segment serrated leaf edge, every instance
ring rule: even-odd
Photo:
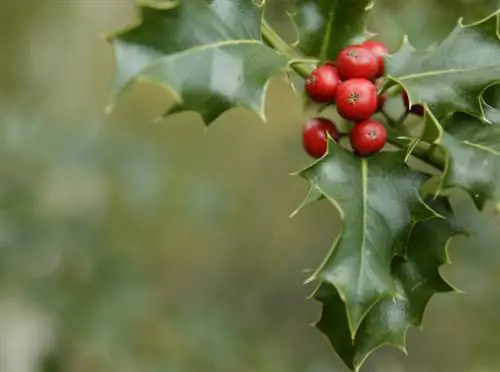
[[[317,276],[323,269],[326,263],[335,250],[343,234],[344,229],[345,215],[344,211],[335,199],[328,196],[320,187],[309,182],[310,186],[309,192],[304,200],[292,214],[294,216],[304,207],[319,199],[308,199],[314,188],[322,194],[324,199],[328,200],[338,212],[341,220],[340,229],[324,259],[315,271],[305,280],[304,284],[308,284],[315,281],[326,281]],[[391,295],[396,296],[396,292],[386,296],[380,295],[375,300],[368,308],[362,316],[359,324],[355,327],[353,324],[349,311],[346,311],[349,329],[353,340],[363,320],[372,308],[381,300]],[[417,220],[412,220],[409,233],[406,244],[407,246],[411,233],[418,222],[434,218],[444,218],[430,207],[422,198],[418,193],[418,198],[421,204],[433,214],[425,218]],[[336,144],[332,137],[328,134],[327,139],[327,150],[323,156],[307,166],[298,171],[291,173],[292,176],[300,176],[305,171],[311,168],[328,156],[330,148]],[[340,288],[333,283],[328,282],[336,289],[343,303],[347,306],[346,296]],[[361,158],[362,170],[362,176],[367,170],[367,158]],[[366,182],[363,181],[363,188],[366,188]],[[366,180],[366,175],[363,175],[363,180]],[[409,155],[406,152],[404,159]],[[363,192],[364,199],[365,198],[366,192]]]
[[[353,361],[352,366],[347,366],[350,370],[354,372],[358,372],[364,363],[371,354],[380,348],[385,345],[392,346],[400,350],[407,355],[408,355],[406,348],[403,346],[389,342],[385,342],[376,346],[359,361],[357,362]],[[309,324],[319,330],[323,337],[325,338],[332,349],[340,358],[340,356],[332,344],[328,336],[323,332],[319,329],[318,325],[321,321],[324,311],[324,305],[322,301],[318,300],[321,304],[322,308],[319,315],[319,319]],[[348,314],[347,310],[345,306],[345,301],[342,296],[340,291],[331,283],[327,283],[332,286],[336,289],[339,296],[344,304],[344,311]],[[322,283],[320,282],[313,292],[308,298],[313,298],[316,292]],[[365,315],[364,319],[370,310],[371,311],[376,304],[374,304]],[[407,328],[404,334],[405,338],[406,336]],[[354,343],[355,337],[351,339]]]
[[[329,42],[331,38],[331,26],[335,15],[332,10],[329,14],[328,23],[327,21],[328,29],[328,33],[325,39],[323,39],[320,53],[318,59],[323,62],[326,58],[326,50],[328,47]],[[291,23],[293,29],[296,36],[295,40],[290,45],[295,48],[298,48],[300,44],[300,31],[294,19],[296,15],[296,9],[295,7],[285,12]],[[368,38],[372,38],[378,35],[369,31],[365,28],[362,33]],[[376,1],[372,0],[367,5],[363,11],[368,12],[373,9],[375,2]]]
[[[432,146],[431,151],[436,151],[437,147],[444,155],[444,168],[442,174],[441,174],[439,183],[434,195],[434,199],[446,192],[446,191],[455,187],[459,188],[465,191],[469,194],[473,194],[473,190],[470,190],[458,184],[451,184],[447,185],[446,182],[450,169],[450,158],[451,156],[449,152],[442,142],[442,138],[445,131],[442,125],[433,114],[426,104],[424,104],[424,122],[426,127],[424,130],[423,135],[425,136],[429,119],[436,130],[437,134],[437,138],[423,138],[431,141]],[[475,148],[481,151],[489,153],[496,156],[500,156],[500,152],[468,141],[464,141],[456,140],[459,142],[467,146]],[[486,125],[500,125],[488,122],[483,123]],[[484,103],[481,94],[480,98],[483,104]],[[487,89],[486,87],[482,93]]]
[[[173,97],[175,104],[165,112],[154,119],[153,122],[158,122],[176,111],[176,109],[182,105],[184,101],[178,92],[168,84],[164,83],[159,83],[147,78],[140,76],[143,71],[158,63],[162,62],[163,58],[159,58],[157,61],[135,74],[136,78],[131,78],[120,90],[119,92],[113,95],[104,110],[106,115],[110,115],[113,111],[119,99],[130,86],[135,83],[145,83],[157,86],[168,91]],[[163,5],[155,3],[154,0],[136,0],[135,12],[137,20],[129,25],[103,36],[108,43],[113,44],[115,38],[142,25],[145,20],[141,17],[140,8],[147,7],[167,11],[171,10],[180,5],[180,0],[172,0]],[[164,58],[173,58],[184,55],[193,51],[202,50],[225,45],[248,44],[260,44],[266,46],[261,35],[260,39],[254,39],[230,40],[216,43],[199,45],[194,47]],[[266,100],[271,78],[269,78],[264,85],[261,97],[261,103],[259,108],[252,107],[247,105],[239,105],[238,107],[248,109],[256,113],[264,123],[268,123],[266,112]],[[264,8],[268,0],[262,0],[258,3],[254,0],[252,0],[253,5],[258,8]],[[290,60],[283,73],[288,73],[291,66]],[[264,12],[260,12],[260,24],[262,25],[264,18]],[[203,118],[204,123],[207,127],[219,117],[207,123]],[[113,48],[113,59],[117,61],[116,55]],[[275,53],[282,54],[277,51]]]
[[[363,365],[370,356],[379,349],[385,346],[391,346],[401,351],[406,355],[408,355],[407,346],[407,334],[411,327],[417,329],[421,332],[423,332],[423,325],[429,304],[434,296],[439,293],[445,293],[456,292],[460,294],[465,293],[452,284],[443,276],[439,273],[440,278],[451,290],[444,292],[437,292],[428,299],[425,304],[420,318],[418,323],[405,327],[402,338],[403,342],[402,344],[397,344],[393,342],[386,341],[382,342],[373,348],[362,358],[358,362],[353,361],[353,368],[348,368],[354,372],[358,372]],[[438,271],[443,266],[451,264],[451,260],[449,257],[449,247],[454,239],[461,236],[466,236],[465,232],[461,231],[453,234],[446,241],[444,249],[445,253],[445,262],[438,266]],[[319,319],[311,323],[311,325],[318,329],[317,324],[320,322],[323,315],[323,310],[324,306],[322,303],[322,309],[319,316]],[[327,335],[322,332],[319,332],[325,337],[332,348],[337,355],[339,355],[331,343]],[[313,298],[322,282],[320,282],[308,298]],[[340,298],[344,301],[340,292],[333,284],[328,282],[328,284],[334,286],[338,293]],[[417,222],[423,221],[422,219]],[[415,223],[413,227],[417,224]]]
[[[304,285],[314,281],[318,281],[318,275],[322,270],[326,263],[333,253],[342,237],[344,229],[345,215],[344,211],[336,200],[330,197],[318,186],[310,184],[311,186],[316,188],[334,207],[339,212],[341,222],[339,231],[325,257],[321,263],[311,276],[305,280]],[[379,295],[362,315],[360,323],[356,326],[354,326],[350,313],[346,311],[348,326],[353,341],[362,321],[368,313],[383,297]],[[332,138],[328,135],[327,150],[323,157],[314,162],[297,173],[298,176],[304,171],[312,167],[328,155],[330,146],[335,145],[335,143]],[[366,189],[366,183],[367,159],[361,159],[363,189]],[[330,284],[336,289],[343,303],[347,306],[346,296],[340,288],[333,283],[327,282]],[[366,192],[363,192],[363,197],[364,199],[363,206],[366,202]],[[363,247],[365,245],[363,241]],[[320,281],[324,281],[322,278]]]
[[[470,71],[470,69],[448,69],[450,70],[432,71],[404,76],[404,78],[397,78],[387,74],[387,80],[399,84],[407,93],[410,107],[414,104],[424,104],[421,102],[417,102],[412,100],[410,91],[406,87],[403,81],[412,78],[449,73],[454,73],[466,71]],[[500,8],[498,10],[479,20],[468,24],[463,24],[463,17],[458,18],[457,26],[463,29],[468,28],[472,28],[481,24],[489,20],[494,17],[496,17],[496,35],[500,42]],[[483,106],[482,95],[488,88],[499,83],[500,79],[495,81],[486,86],[478,97],[480,114],[479,118],[486,122],[491,123],[487,117]],[[407,35],[405,34],[401,45],[398,51],[405,45],[410,45],[414,49],[409,40]],[[464,111],[466,113],[477,117],[477,113]],[[392,55],[390,55],[384,58],[390,59]],[[397,52],[393,54],[399,53]]]

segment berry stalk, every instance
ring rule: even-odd
[[[286,55],[297,62],[305,58],[301,55],[278,34],[267,21],[263,20],[262,23],[262,38],[266,44],[279,52]],[[444,160],[434,156],[430,156],[429,152],[431,148],[430,144],[421,141],[413,150],[411,155],[430,166],[443,171],[445,168]],[[313,70],[311,67],[301,63],[294,63],[290,65],[298,75],[305,79],[310,75]],[[388,134],[387,142],[399,148],[406,148],[406,141],[397,138]]]

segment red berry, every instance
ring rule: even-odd
[[[350,130],[350,142],[353,149],[356,154],[362,156],[366,156],[379,152],[384,146],[387,139],[387,133],[383,125],[378,121],[371,119],[369,119],[358,123]]]
[[[335,100],[337,87],[341,81],[337,70],[332,64],[326,64],[315,68],[305,81],[305,90],[308,96],[314,101],[319,103],[334,102]]]
[[[375,86],[370,80],[356,78],[348,80],[340,84],[337,89],[337,95],[336,104],[339,115],[345,119],[355,121],[361,121],[369,118],[377,111],[378,107],[377,91]]]
[[[402,94],[403,101],[405,106],[406,110],[409,110],[409,99],[408,95],[406,91],[403,91]]]
[[[319,158],[323,156],[327,150],[327,132],[337,142],[339,138],[339,133],[334,123],[329,119],[322,117],[315,117],[307,121],[302,130],[302,139],[304,148],[309,155],[315,158]]]
[[[382,111],[385,104],[389,98],[388,94],[386,92],[378,95],[378,111]],[[384,84],[384,83],[383,79],[378,79],[375,81],[375,85],[377,89],[377,92]]]
[[[403,91],[402,95],[405,107],[407,111],[409,111],[408,110],[414,114],[419,116],[423,116],[424,114],[424,109],[422,105],[412,105],[410,109],[409,104],[409,99],[408,95],[406,91]]]
[[[337,68],[340,75],[343,80],[346,80],[354,78],[362,78],[370,80],[376,77],[379,69],[378,59],[372,52],[360,45],[353,45],[342,50],[339,54],[336,61]]]
[[[421,105],[413,105],[410,110],[412,113],[418,116],[424,116],[424,107]]]
[[[388,99],[388,97],[386,93],[383,93],[378,96],[378,111],[379,111],[383,110],[383,108],[385,104]]]
[[[374,54],[377,58],[378,64],[378,71],[376,77],[379,77],[384,75],[385,67],[384,56],[388,54],[388,50],[386,46],[382,43],[376,41],[370,40],[367,41],[362,44],[363,48],[364,47]]]

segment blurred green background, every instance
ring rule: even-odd
[[[136,372],[340,372],[346,370],[330,349],[326,339],[310,325],[318,317],[319,305],[306,298],[312,288],[301,285],[309,269],[314,268],[326,253],[338,230],[339,220],[333,208],[324,202],[308,208],[291,220],[288,216],[306,194],[307,184],[287,175],[309,163],[300,146],[299,127],[311,112],[303,112],[300,99],[278,78],[271,86],[267,105],[268,125],[246,110],[231,110],[206,131],[197,114],[182,113],[155,124],[151,120],[172,103],[171,97],[159,88],[145,85],[134,86],[109,117],[103,114],[113,73],[112,49],[100,36],[135,21],[132,0],[1,0],[0,13],[0,372]],[[461,219],[474,225],[475,234],[469,239],[459,238],[450,250],[455,264],[442,272],[468,294],[449,294],[433,299],[427,312],[424,332],[411,330],[408,339],[409,356],[385,347],[369,359],[364,372],[500,372],[500,265],[498,221],[489,209],[480,216],[462,194],[453,199]],[[500,6],[499,0],[378,0],[370,26],[394,50],[406,32],[415,46],[423,48],[441,41],[461,15],[468,21],[477,20]],[[288,4],[283,0],[269,0],[268,17],[289,38],[290,26],[284,12]]]

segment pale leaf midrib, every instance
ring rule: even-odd
[[[400,81],[402,81],[421,78],[435,76],[453,74],[472,72],[478,72],[482,70],[492,69],[499,68],[500,69],[497,65],[493,65],[484,67],[477,68],[463,69],[452,69],[442,70],[428,71],[420,73],[412,74],[404,76],[390,75],[396,78]],[[500,81],[500,76],[498,78]]]
[[[243,39],[239,40],[230,40],[224,41],[208,44],[199,45],[182,51],[169,54],[165,54],[164,56],[157,58],[155,62],[151,63],[154,65],[161,61],[169,59],[181,58],[192,53],[200,52],[205,50],[214,49],[221,47],[234,45],[247,44],[260,44],[264,45],[262,41],[258,40],[250,39]]]
[[[334,20],[335,16],[335,10],[333,6],[328,14],[328,19],[326,25],[327,31],[323,39],[319,54],[318,59],[323,60],[325,60],[327,55],[328,49],[330,42],[331,37],[333,20]]]
[[[364,158],[361,161],[361,174],[362,196],[362,211],[363,215],[362,220],[362,236],[360,258],[359,267],[359,271],[357,283],[356,293],[359,294],[361,287],[361,276],[363,275],[364,263],[364,259],[366,247],[366,237],[367,215],[367,210],[368,200],[367,191],[368,175],[367,162]]]
[[[470,147],[476,148],[482,151],[490,153],[497,156],[500,156],[500,151],[496,150],[486,146],[475,143],[468,141],[463,141],[464,144]]]

